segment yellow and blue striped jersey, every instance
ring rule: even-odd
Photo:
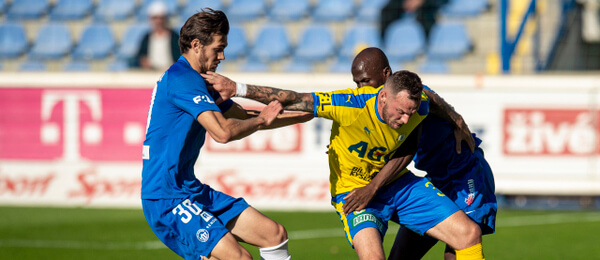
[[[330,189],[332,196],[353,190],[352,189],[365,186],[376,175],[406,138],[427,115],[429,110],[428,97],[422,92],[421,103],[417,112],[411,116],[408,122],[397,129],[390,128],[382,119],[377,109],[378,93],[383,88],[363,87],[358,89],[348,89],[324,93],[320,92],[313,93],[314,109],[315,116],[321,117],[333,120],[329,147]],[[398,177],[407,172],[407,168],[398,173]]]

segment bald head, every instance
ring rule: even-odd
[[[391,74],[391,70],[388,59],[381,49],[372,47],[363,50],[354,58],[351,69],[354,81],[359,88],[365,86],[379,87],[384,84],[387,78]]]

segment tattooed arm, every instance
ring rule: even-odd
[[[462,116],[456,112],[454,108],[435,92],[426,88],[423,89],[430,101],[430,112],[450,122],[453,126],[454,130],[454,134],[456,141],[456,151],[459,155],[461,152],[461,145],[463,141],[467,144],[472,153],[474,152],[475,142],[470,130],[469,129]]]
[[[312,93],[299,93],[294,91],[255,85],[247,85],[247,91],[244,97],[250,99],[260,102],[264,104],[268,104],[275,99],[281,103],[285,110],[310,112],[314,112]],[[223,100],[228,99],[236,95],[236,83],[228,78],[217,73],[209,72],[206,74],[201,74],[209,84],[211,84],[213,89],[218,92]]]
[[[313,98],[311,93],[299,93],[294,91],[281,89],[255,85],[247,85],[247,92],[244,97],[258,101],[262,103],[267,104],[272,101],[275,100],[279,101],[283,106],[285,110],[300,111],[309,112],[313,112]]]

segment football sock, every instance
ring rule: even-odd
[[[290,239],[286,239],[284,242],[276,246],[264,248],[259,248],[260,255],[262,260],[288,260],[292,258],[289,254],[288,249],[288,240]]]
[[[485,260],[484,255],[483,257],[482,244],[480,243],[477,244],[472,246],[461,250],[455,250],[456,252],[456,259],[459,260]]]

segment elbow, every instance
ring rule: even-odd
[[[231,141],[233,141],[232,134],[228,131],[224,131],[221,133],[217,133],[219,134],[213,133],[211,133],[211,137],[218,143],[224,144],[227,143]]]

